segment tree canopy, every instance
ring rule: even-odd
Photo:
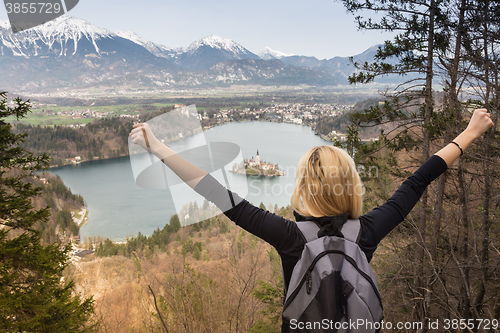
[[[30,110],[30,103],[17,98],[10,102],[7,101],[7,93],[0,91],[0,331],[5,332],[91,332],[96,326],[90,321],[93,310],[93,298],[82,299],[77,295],[73,295],[74,282],[64,280],[63,273],[68,264],[68,254],[70,247],[56,244],[42,245],[40,233],[37,229],[38,224],[47,222],[50,212],[48,207],[36,210],[32,205],[32,199],[41,192],[41,188],[35,187],[27,180],[36,176],[34,172],[47,168],[48,158],[45,154],[35,156],[21,146],[26,134],[14,134],[10,124],[4,120],[9,116],[15,116],[18,120],[24,117]]]

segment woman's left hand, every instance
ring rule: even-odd
[[[490,115],[487,111],[487,109],[476,109],[473,114],[467,127],[465,131],[467,131],[476,139],[480,137],[490,128],[494,126],[494,122],[491,120]]]

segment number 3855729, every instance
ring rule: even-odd
[[[35,3],[12,3],[6,2],[5,4],[8,14],[14,13],[17,14],[34,14],[38,13],[42,14],[50,14],[54,13],[57,14],[62,11],[61,5],[58,3],[45,3],[41,2]]]

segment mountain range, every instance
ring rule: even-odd
[[[266,48],[257,55],[234,41],[213,35],[201,39],[183,48],[170,48],[144,39],[133,32],[120,31],[115,33],[103,28],[97,27],[81,19],[69,16],[64,16],[43,25],[21,32],[13,34],[7,21],[0,21],[0,90],[23,92],[38,92],[49,91],[60,88],[146,88],[150,87],[193,88],[228,86],[237,84],[330,86],[347,84],[347,77],[355,70],[348,57],[338,57],[322,60],[312,57],[289,55]],[[353,57],[355,61],[370,61],[375,53],[378,46],[374,46],[362,53]]]

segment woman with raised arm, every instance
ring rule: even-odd
[[[353,160],[344,150],[331,146],[315,147],[304,154],[299,161],[296,184],[291,200],[296,220],[312,220],[321,225],[353,219],[359,219],[361,226],[359,246],[370,261],[380,241],[405,218],[418,201],[426,187],[449,167],[470,145],[470,144],[494,125],[486,109],[476,109],[466,129],[451,142],[422,164],[414,174],[408,178],[384,204],[361,216],[363,188]],[[293,269],[301,255],[305,242],[295,222],[283,218],[254,206],[234,193],[226,189],[210,175],[187,161],[156,139],[146,123],[135,124],[130,134],[134,143],[139,144],[161,160],[184,181],[197,192],[216,205],[233,221],[242,228],[264,240],[276,248],[282,259],[283,271],[283,281],[286,289],[289,284]],[[232,203],[228,205],[228,193]]]

